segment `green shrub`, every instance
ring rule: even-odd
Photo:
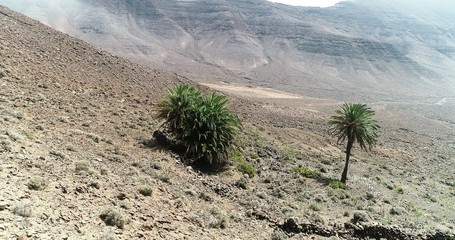
[[[27,184],[28,189],[38,191],[46,189],[47,183],[44,179],[40,178],[32,178]]]
[[[240,179],[235,182],[235,186],[236,186],[242,189],[248,189],[248,183],[247,179],[243,178]]]
[[[404,192],[404,190],[403,189],[398,187],[399,188],[395,188],[394,191],[399,194],[403,194]]]
[[[210,224],[211,227],[213,228],[226,229],[228,226],[228,219],[226,218],[222,218],[220,219],[216,219],[218,220]]]
[[[428,193],[427,193],[422,197],[425,198],[431,201],[432,202],[437,202],[437,199],[433,197],[433,196]]]
[[[68,146],[67,144],[66,150],[73,152],[78,152],[78,148],[74,145],[73,144],[69,144]]]
[[[151,196],[153,191],[152,188],[148,187],[143,187],[138,190],[140,194],[142,194],[144,196]]]
[[[336,180],[338,179],[329,178],[328,181],[330,187],[334,189],[344,189],[346,188],[346,184],[341,182],[342,181]]]
[[[300,167],[295,167],[291,168],[291,172],[295,173],[300,174],[308,178],[315,178],[320,177],[320,173],[318,173],[304,166],[298,166]]]
[[[237,149],[236,149],[232,151],[230,151],[229,156],[229,158],[233,161],[237,163],[239,163],[243,161],[245,161],[244,158],[244,157],[241,151]]]
[[[229,158],[237,164],[236,166],[237,170],[238,170],[243,173],[248,175],[250,178],[255,176],[256,172],[255,168],[253,164],[249,162],[247,162],[242,154],[242,152],[238,150],[233,150],[235,151],[231,151],[229,155]]]
[[[91,166],[89,162],[85,161],[83,161],[75,163],[75,170],[77,173],[86,172],[87,172],[87,173],[91,171]]]
[[[309,204],[309,209],[313,210],[314,211],[320,211],[321,210],[319,206],[315,204],[311,204],[310,206]]]
[[[121,229],[124,227],[125,221],[122,215],[119,213],[111,209],[110,209],[103,211],[100,215],[100,217],[106,225],[111,226],[115,226]]]
[[[185,158],[192,160],[204,160],[210,165],[223,163],[227,160],[229,151],[238,131],[242,126],[237,116],[227,108],[228,104],[228,100],[226,97],[213,93],[205,95],[193,87],[186,85],[178,85],[168,91],[168,95],[159,105],[159,117],[165,120],[165,124],[176,140],[186,148]]]
[[[291,146],[291,147],[286,145],[283,147],[278,149],[278,153],[283,159],[287,160],[294,159],[300,157],[301,157],[302,153],[297,150]]]
[[[93,169],[91,163],[87,161],[81,161],[75,163],[75,170],[76,174],[83,175],[83,174],[90,175],[94,175],[96,176],[100,174],[95,170]]]
[[[259,157],[257,153],[258,152],[250,151],[248,154],[248,156],[252,159],[258,159]]]
[[[22,203],[18,203],[12,208],[12,212],[17,215],[24,217],[30,217],[32,214],[32,205],[30,204]]]
[[[238,163],[237,165],[237,169],[241,172],[248,175],[251,178],[255,176],[256,172],[255,168],[253,164],[248,162],[244,160],[244,161]]]

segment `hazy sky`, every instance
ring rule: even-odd
[[[323,7],[327,7],[332,6],[341,1],[342,0],[268,0],[272,2],[277,2],[290,5],[300,6],[304,6]]]

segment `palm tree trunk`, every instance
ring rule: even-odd
[[[345,165],[344,169],[342,173],[341,180],[339,180],[343,183],[346,183],[347,179],[347,176],[349,163],[351,151],[354,142],[354,138],[352,137],[348,137],[348,141],[346,149],[346,156]]]

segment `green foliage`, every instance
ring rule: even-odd
[[[27,184],[28,189],[38,191],[44,190],[47,186],[47,182],[44,179],[40,178],[35,178],[35,177],[31,179],[30,180]]]
[[[342,181],[336,180],[338,179],[329,178],[328,181],[330,187],[334,189],[344,189],[346,188],[346,184],[341,182]]]
[[[308,178],[316,178],[321,176],[321,174],[310,169],[304,166],[298,166],[300,167],[295,167],[291,168],[291,172],[295,173],[300,174]]]
[[[342,142],[348,139],[348,142],[351,138],[354,142],[358,142],[361,148],[364,149],[370,148],[376,144],[378,136],[377,132],[379,128],[376,120],[372,119],[375,113],[370,107],[368,107],[364,104],[354,103],[356,104],[349,103],[345,103],[342,108],[336,111],[337,115],[332,116],[329,123],[332,126],[330,130],[332,134],[338,136],[338,142]]]
[[[229,158],[233,161],[237,163],[244,161],[245,161],[243,155],[241,151],[237,149],[236,149],[232,151],[231,150],[229,154]]]
[[[32,206],[31,204],[19,203],[13,207],[12,212],[17,215],[24,217],[30,217],[32,214]]]
[[[251,159],[258,159],[259,157],[257,153],[258,152],[250,151],[249,150],[248,155]]]
[[[168,91],[168,96],[159,104],[159,117],[165,120],[165,124],[178,142],[186,147],[186,157],[195,160],[204,160],[211,164],[220,164],[227,160],[229,151],[238,131],[241,127],[240,121],[236,115],[228,109],[228,100],[226,97],[213,93],[205,95],[193,87],[186,85],[178,85]]]
[[[213,228],[225,229],[229,226],[228,221],[228,219],[226,218],[221,218],[214,222],[209,225]]]
[[[403,189],[398,187],[399,188],[395,188],[394,191],[399,194],[404,194],[404,190]]]
[[[310,206],[309,204],[309,209],[313,210],[314,211],[320,211],[321,210],[319,206],[315,204],[311,204]]]
[[[256,172],[255,168],[253,164],[246,161],[243,161],[237,164],[237,169],[241,172],[248,175],[251,178],[255,176]]]
[[[437,201],[437,199],[433,197],[433,196],[428,193],[427,193],[422,197],[425,198],[431,201],[432,202],[436,203]]]
[[[68,146],[67,144],[66,150],[73,152],[78,152],[78,148],[74,145],[73,144],[69,144]]]
[[[243,173],[248,175],[251,178],[255,176],[256,172],[255,168],[253,164],[245,160],[242,154],[242,152],[238,150],[233,150],[235,151],[231,151],[230,154],[229,158],[234,161],[237,165],[236,166],[237,170],[238,170]]]
[[[152,188],[148,187],[143,187],[138,190],[140,194],[142,194],[144,196],[151,196],[153,192]]]
[[[191,86],[185,85],[178,85],[168,90],[168,96],[159,104],[160,108],[158,117],[166,120],[167,126],[171,132],[182,131],[181,126],[187,120],[190,111],[192,111],[197,103],[202,101],[202,94],[195,88]]]
[[[283,159],[287,160],[294,159],[300,157],[301,157],[302,153],[291,146],[286,145],[278,149],[278,153]]]
[[[75,169],[76,173],[80,174],[80,173],[84,172],[89,174],[93,173],[92,172],[91,164],[89,162],[85,161],[83,161],[75,163]]]
[[[125,221],[122,215],[119,213],[111,209],[107,209],[100,214],[100,218],[106,225],[111,226],[115,226],[121,229],[123,229],[125,222]]]

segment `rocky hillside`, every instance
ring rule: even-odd
[[[455,182],[453,166],[455,148],[453,123],[429,119],[422,115],[410,116],[380,103],[373,105],[382,127],[380,143],[374,151],[366,153],[354,148],[348,188],[344,189],[330,183],[341,174],[343,151],[327,133],[325,123],[339,102],[327,99],[318,99],[273,92],[269,97],[242,99],[232,97],[233,106],[245,125],[235,153],[231,157],[233,164],[215,174],[203,173],[196,168],[182,164],[177,156],[162,148],[151,138],[152,132],[162,124],[155,118],[156,104],[163,96],[167,87],[182,82],[193,84],[183,77],[137,65],[54,30],[4,7],[0,7],[0,196],[0,239],[299,239],[363,239],[367,238],[412,239],[453,239]],[[257,88],[245,88],[254,93]]]
[[[57,29],[75,36],[116,54],[151,66],[176,72],[200,81],[224,81],[277,88],[316,97],[330,96],[342,100],[406,100],[433,101],[445,97],[453,97],[455,93],[454,72],[455,31],[453,27],[454,6],[452,1],[440,1],[436,5],[432,1],[398,0],[379,1],[365,0],[343,2],[331,8],[315,8],[293,7],[261,0],[233,1],[170,1],[166,0],[114,1],[75,0],[69,1],[22,1],[1,0],[0,3],[21,11]]]

